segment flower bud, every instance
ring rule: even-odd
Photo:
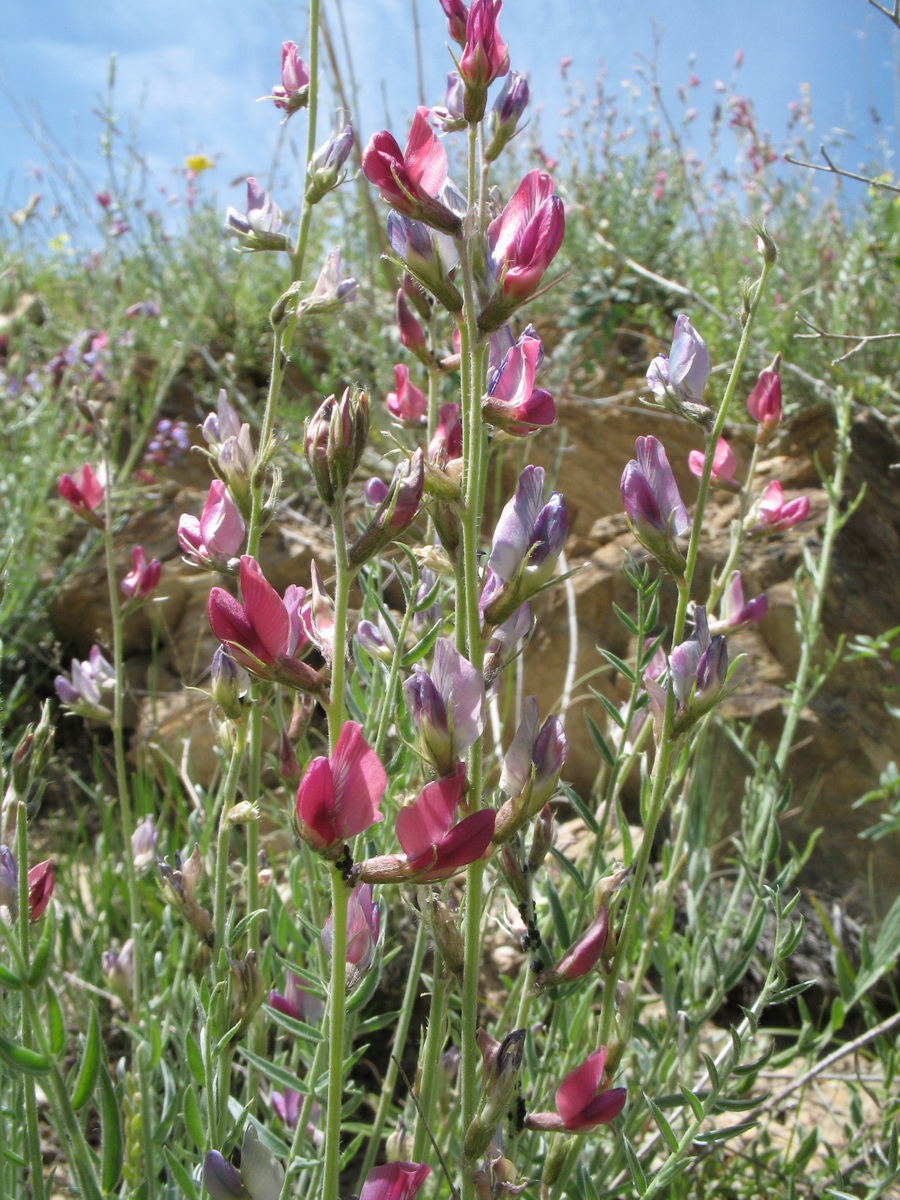
[[[329,140],[316,150],[308,166],[307,173],[306,199],[308,203],[315,204],[343,181],[344,175],[343,168],[352,149],[355,135],[350,124],[345,124],[340,128],[336,128]]]
[[[345,491],[362,457],[368,437],[369,421],[369,407],[366,393],[356,389],[346,389],[339,403],[333,395],[327,398],[306,425],[305,451],[321,500],[329,507],[335,504]]]
[[[527,80],[516,71],[510,71],[506,79],[502,90],[495,101],[489,119],[489,137],[484,159],[489,162],[495,160],[517,132],[518,123],[528,103],[529,97],[529,88]]]

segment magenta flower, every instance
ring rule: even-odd
[[[50,860],[46,860],[32,867],[27,873],[28,889],[29,921],[35,921],[43,914],[50,900],[55,884],[53,865]]]
[[[405,681],[402,688],[404,699],[420,732],[423,753],[440,775],[451,775],[469,748],[482,733],[484,725],[484,686],[482,676],[447,638],[438,638],[435,642],[433,663],[430,675],[419,663],[415,665],[413,675]]]
[[[382,481],[369,480],[365,490],[367,499],[378,506],[368,526],[351,548],[349,556],[351,566],[355,568],[363,564],[401,534],[415,518],[421,504],[425,481],[424,452],[420,446],[410,458],[401,463],[390,486],[386,488]]]
[[[399,288],[396,295],[396,321],[401,344],[427,365],[431,362],[431,357],[427,349],[426,337],[422,326],[410,307],[404,289]]]
[[[604,903],[600,908],[593,922],[560,960],[555,969],[554,975],[558,976],[560,980],[573,981],[584,976],[594,969],[605,950],[609,933],[609,915]]]
[[[469,123],[479,122],[484,115],[487,91],[495,79],[507,74],[510,64],[509,52],[499,33],[498,20],[503,0],[472,0],[466,22],[466,37],[464,49],[459,61],[459,74],[466,88],[464,114]]]
[[[557,1113],[533,1113],[526,1118],[527,1128],[548,1131],[588,1132],[615,1119],[624,1108],[627,1093],[625,1088],[607,1089],[604,1070],[607,1052],[605,1047],[601,1047],[567,1075],[556,1091]]]
[[[369,968],[374,960],[380,929],[380,907],[373,899],[371,884],[363,884],[354,888],[350,895],[347,913],[346,959],[348,980],[348,986],[352,987]],[[330,912],[321,933],[321,940],[329,957],[333,952],[333,916]]]
[[[365,741],[361,727],[353,722],[347,722],[342,729],[332,757],[316,757],[308,765],[297,791],[296,808],[299,835],[318,853],[331,858],[338,858],[346,841],[382,819],[378,809],[387,784],[387,775],[377,755]]]
[[[161,563],[156,559],[147,562],[145,551],[142,546],[135,546],[132,551],[132,569],[123,579],[120,586],[122,592],[128,600],[137,601],[145,599],[156,587],[159,581],[161,572]]]
[[[758,424],[757,441],[761,443],[766,441],[782,419],[782,399],[780,378],[778,374],[780,355],[776,355],[772,365],[761,372],[756,384],[747,399],[747,407],[749,414]]]
[[[447,18],[447,25],[448,33],[452,40],[464,47],[466,43],[466,35],[468,15],[468,9],[463,0],[438,0]]]
[[[680,574],[684,566],[683,558],[674,540],[689,530],[690,520],[681,498],[663,446],[654,436],[647,436],[636,439],[636,460],[632,460],[626,465],[620,484],[623,504],[629,524],[637,540],[670,572]]]
[[[693,327],[685,314],[680,314],[676,321],[674,336],[668,356],[657,356],[651,363],[647,373],[647,383],[659,402],[668,408],[674,400],[678,412],[678,404],[699,405],[711,370],[711,361],[705,342]]]
[[[103,524],[102,517],[95,512],[104,500],[105,489],[89,464],[84,463],[76,479],[66,473],[58,477],[58,493],[69,505],[76,514],[101,528]]]
[[[311,1025],[318,1024],[324,1015],[325,1007],[324,1001],[303,987],[305,981],[293,971],[287,971],[284,994],[273,990],[269,992],[268,1003],[274,1009],[296,1020],[301,1020]]]
[[[782,485],[777,481],[771,481],[756,506],[756,523],[751,526],[749,533],[770,533],[782,531],[806,519],[810,505],[808,497],[801,495],[790,501],[785,501]]]
[[[191,561],[201,566],[225,568],[240,549],[245,535],[245,525],[242,517],[224,482],[215,479],[210,486],[200,519],[184,513],[179,519],[177,533],[179,545]]]
[[[447,178],[448,166],[446,152],[427,122],[428,109],[421,105],[416,111],[404,153],[390,132],[384,131],[374,134],[363,153],[362,166],[365,177],[378,188],[383,199],[398,211],[451,235],[458,236],[462,227],[460,219],[454,212],[437,198]]]
[[[713,458],[710,480],[713,486],[717,486],[730,491],[740,491],[741,485],[734,476],[737,464],[735,456],[726,440],[720,436],[717,443]],[[699,450],[692,450],[688,457],[688,464],[690,472],[699,478],[703,473],[705,462],[705,454]]]
[[[395,391],[386,395],[386,406],[390,414],[396,419],[409,425],[418,426],[425,424],[428,404],[427,398],[422,390],[409,381],[409,368],[403,364],[394,365]]]
[[[240,240],[242,248],[249,251],[276,250],[291,250],[291,240],[281,232],[283,222],[281,210],[253,177],[247,177],[247,190],[246,215],[229,206],[226,211],[225,230]]]
[[[733,632],[746,626],[761,621],[768,611],[768,601],[765,593],[745,602],[743,591],[741,572],[735,569],[731,575],[722,597],[720,608],[720,620],[710,623],[710,632],[715,633],[724,633]]]
[[[493,373],[488,386],[488,392],[482,403],[482,410],[485,420],[508,433],[517,436],[526,436],[554,423],[556,419],[555,403],[550,392],[534,386],[535,375],[543,359],[543,347],[540,339],[530,325],[506,354],[499,368]]]
[[[300,608],[305,598],[305,591],[292,585],[282,600],[264,577],[258,564],[251,556],[243,555],[240,560],[240,581],[243,604],[222,588],[212,587],[208,603],[208,615],[211,628],[216,637],[229,648],[236,662],[252,673],[314,694],[322,692],[322,678],[297,657],[309,641],[309,634],[300,616]]]
[[[359,1200],[413,1200],[431,1171],[428,1165],[409,1162],[393,1162],[370,1170],[360,1193]]]
[[[282,109],[287,115],[285,119],[308,104],[310,76],[308,65],[300,58],[296,43],[290,41],[282,43],[282,52],[281,83],[272,88],[272,97],[277,108]]]
[[[440,406],[438,413],[438,419],[432,439],[428,447],[428,455],[431,461],[445,453],[446,461],[461,458],[463,450],[463,426],[461,418],[459,404],[452,400]]]
[[[458,763],[454,773],[427,784],[411,804],[400,809],[396,821],[396,834],[406,857],[405,875],[419,882],[429,882],[445,879],[484,855],[493,838],[496,814],[491,808],[481,809],[453,825],[466,780],[464,763]]]
[[[511,313],[536,291],[547,268],[559,249],[565,232],[565,216],[563,202],[553,194],[554,183],[551,176],[536,169],[526,174],[501,213],[488,227],[488,265],[500,288],[478,318],[483,331],[489,332],[499,327]]]

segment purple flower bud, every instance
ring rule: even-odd
[[[388,214],[387,231],[388,239],[394,252],[404,263],[408,272],[449,311],[455,313],[462,310],[462,297],[450,278],[450,274],[458,264],[458,253],[454,240],[446,234],[438,233],[422,222],[393,211]]]
[[[764,618],[768,610],[768,601],[765,593],[745,602],[742,579],[740,570],[734,570],[731,575],[722,596],[719,621],[709,623],[713,633],[725,633],[732,632],[758,622]]]
[[[711,369],[711,361],[705,342],[694,329],[686,315],[680,314],[676,321],[674,336],[668,356],[659,356],[652,361],[647,373],[647,384],[662,405],[672,408],[683,415],[692,416],[692,412],[683,410],[679,405],[700,405]]]
[[[342,277],[341,250],[336,246],[327,255],[312,293],[301,305],[303,312],[320,315],[333,312],[355,299],[357,287],[357,280],[353,276]]]
[[[213,1200],[247,1200],[248,1194],[238,1171],[218,1150],[209,1150],[205,1156],[203,1170],[204,1186]]]
[[[227,232],[240,240],[242,249],[250,251],[275,250],[291,250],[291,240],[281,230],[283,222],[281,210],[260,186],[255,178],[247,177],[247,215],[238,213],[234,208],[227,208],[225,227]]]
[[[486,161],[492,161],[496,159],[507,144],[518,132],[518,124],[529,101],[529,88],[527,80],[519,73],[511,70],[506,79],[502,90],[495,101],[489,119],[489,138],[485,154]]]
[[[683,571],[683,558],[674,540],[690,528],[690,521],[662,445],[655,437],[638,437],[636,444],[637,459],[627,464],[621,480],[621,494],[627,518],[636,538],[670,573],[679,574]]]
[[[344,175],[343,168],[350,154],[354,141],[354,131],[349,123],[339,127],[339,122],[328,141],[316,150],[308,167],[307,176],[306,198],[309,203],[315,204],[343,181]]]
[[[484,684],[481,676],[446,638],[438,638],[435,643],[433,664],[431,674],[417,663],[412,676],[403,683],[404,698],[421,735],[424,752],[441,776],[450,775],[469,748],[482,733],[484,724]]]

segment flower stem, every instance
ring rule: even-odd
[[[340,872],[332,865],[331,876],[333,934],[327,1029],[326,1039],[328,1043],[328,1082],[327,1087],[324,1172],[321,1196],[323,1200],[338,1200],[340,1161],[341,1116],[343,1092],[344,1036],[346,1008],[346,962],[349,889]]]

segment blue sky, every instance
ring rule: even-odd
[[[109,55],[117,54],[116,112],[122,132],[118,157],[132,127],[156,187],[184,192],[176,170],[188,154],[205,153],[218,161],[203,183],[222,204],[242,205],[243,189],[230,181],[249,173],[267,180],[273,161],[289,161],[291,141],[303,142],[302,116],[283,128],[271,103],[256,103],[279,79],[281,40],[305,42],[306,20],[302,5],[282,0],[80,0],[7,0],[0,44],[0,211],[17,208],[32,191],[53,192],[47,173],[37,182],[30,171],[46,164],[49,153],[29,136],[28,128],[43,128],[92,190],[106,185],[105,165],[99,152],[100,121],[93,114],[105,92]],[[863,0],[684,0],[678,5],[644,0],[505,0],[500,23],[515,68],[530,75],[533,102],[541,107],[541,137],[551,155],[565,97],[558,62],[571,56],[569,79],[590,86],[602,64],[612,91],[629,82],[648,94],[635,71],[636,54],[650,56],[657,27],[659,75],[666,101],[677,111],[676,85],[687,81],[691,53],[700,84],[689,97],[703,115],[713,103],[712,84],[731,75],[736,50],[745,51],[738,88],[755,101],[761,124],[778,137],[785,129],[788,102],[798,98],[801,83],[810,85],[817,139],[828,139],[837,127],[849,135],[837,156],[852,169],[868,158],[878,135],[890,153],[896,149],[900,101],[898,37],[888,22]],[[353,120],[363,140],[388,123],[402,143],[417,96],[410,0],[342,0],[342,12],[359,89],[360,111]],[[449,61],[445,23],[438,0],[418,0],[427,103],[440,102]],[[338,14],[332,0],[323,0],[334,34],[340,40]],[[331,121],[326,110],[320,125],[323,138]],[[877,132],[870,115],[874,108],[882,121]]]

